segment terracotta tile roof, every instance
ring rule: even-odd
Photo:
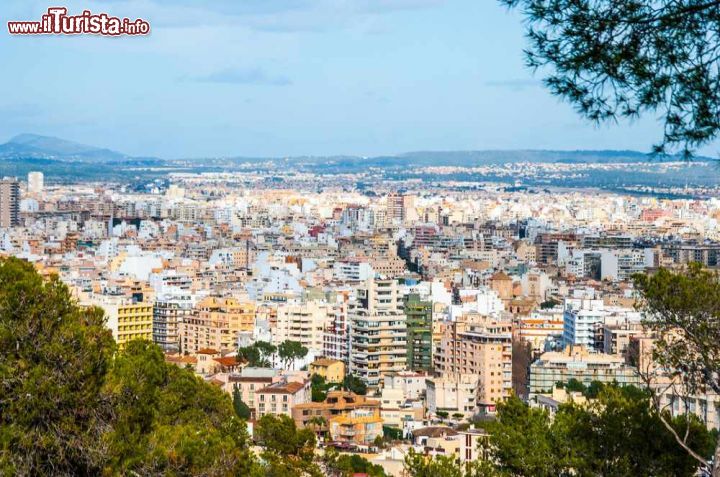
[[[196,354],[205,354],[210,355],[215,354],[219,354],[219,351],[216,350],[211,348],[206,348],[198,350]]]
[[[226,357],[214,358],[214,361],[223,366],[229,367],[241,365],[241,363],[237,361],[236,357],[227,356]]]
[[[190,356],[170,355],[166,355],[165,358],[166,361],[172,363],[192,364],[193,365],[197,363],[197,358]]]
[[[290,394],[294,394],[296,393],[305,387],[305,383],[294,382],[290,382],[286,383],[279,382],[266,387],[260,390],[256,391],[256,394],[261,393]]]

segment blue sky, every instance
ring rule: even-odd
[[[5,31],[0,36],[0,58],[3,64],[0,88],[0,142],[22,132],[51,135],[139,155],[167,157],[327,155],[338,154],[377,155],[419,150],[521,149],[635,149],[647,152],[662,132],[653,116],[634,123],[596,127],[578,117],[570,106],[549,95],[523,63],[522,50],[525,44],[521,17],[491,0],[156,0],[126,0],[43,2],[32,0],[3,0],[0,4],[0,21],[38,19],[50,5],[63,4],[74,14],[86,9],[150,21],[153,33],[148,37],[12,37]],[[715,154],[713,145],[701,152]]]

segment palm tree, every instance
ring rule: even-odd
[[[306,426],[311,428],[318,436],[320,438],[327,431],[323,428],[327,428],[328,424],[327,420],[321,416],[314,416],[306,421]]]

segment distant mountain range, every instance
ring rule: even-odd
[[[648,154],[636,151],[624,150],[586,150],[564,151],[542,150],[481,150],[479,151],[420,151],[394,155],[384,155],[372,157],[348,156],[299,156],[286,159],[265,157],[232,157],[217,159],[196,158],[183,160],[200,166],[203,162],[215,164],[224,163],[252,163],[289,160],[294,164],[317,165],[335,165],[345,168],[363,167],[424,166],[432,165],[451,166],[465,166],[522,162],[545,163],[625,163],[645,162],[651,159]],[[178,161],[168,161],[151,157],[134,157],[113,150],[78,143],[54,137],[31,134],[19,134],[0,146],[0,159],[45,159],[65,162],[162,163],[173,163]],[[713,159],[696,156],[695,161],[708,161]]]
[[[691,163],[670,169],[654,165],[646,166],[648,162],[679,161],[678,157],[654,158],[638,151],[588,150],[566,151],[532,150],[444,151],[423,151],[371,157],[349,156],[301,156],[285,158],[253,157],[228,157],[177,159],[162,159],[151,157],[136,157],[108,149],[35,134],[21,134],[0,145],[0,176],[25,177],[29,171],[40,170],[50,182],[112,181],[141,185],[168,179],[170,173],[185,173],[251,171],[263,172],[271,181],[292,171],[326,175],[362,173],[374,168],[374,180],[402,181],[412,179],[435,182],[452,181],[478,181],[505,182],[518,179],[498,172],[497,167],[490,171],[466,170],[435,171],[419,169],[429,166],[463,167],[500,166],[519,162],[541,164],[577,164],[579,173],[573,178],[566,175],[558,176],[546,171],[535,176],[522,179],[524,184],[614,188],[645,186],[652,187],[662,184],[675,187],[690,184],[714,187],[718,184],[718,168],[707,163],[718,161],[705,157],[696,157]],[[607,168],[586,168],[587,164],[623,164]]]
[[[107,149],[77,143],[53,137],[30,134],[19,134],[0,146],[0,158],[23,158],[52,159],[64,161],[98,161],[102,162],[126,160],[132,158],[124,154]]]

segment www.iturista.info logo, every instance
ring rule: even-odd
[[[111,16],[105,13],[94,14],[87,10],[78,15],[69,15],[66,7],[50,7],[42,17],[40,21],[7,21],[9,34],[18,35],[61,34],[75,35],[80,34],[88,34],[114,36],[127,35],[148,35],[150,31],[150,23],[140,18],[133,20]]]

